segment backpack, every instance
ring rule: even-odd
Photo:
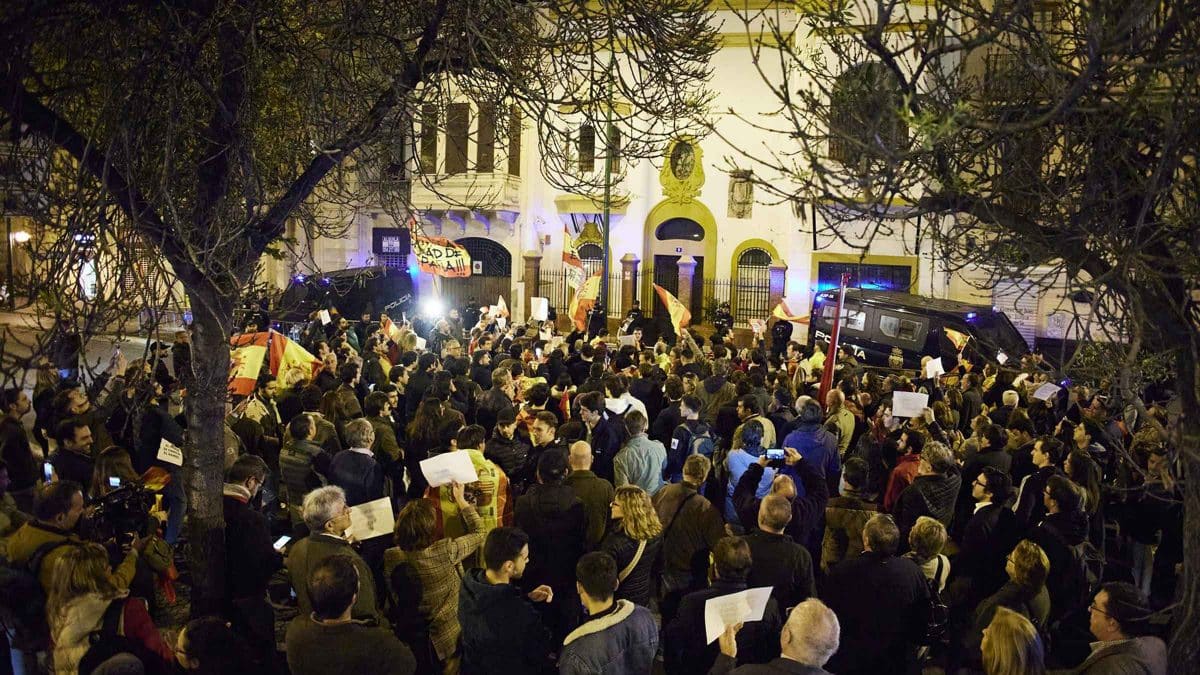
[[[12,631],[13,647],[29,652],[43,651],[49,647],[50,637],[46,614],[46,594],[40,583],[39,574],[45,557],[58,547],[77,544],[68,538],[44,543],[37,548],[24,567],[5,565],[0,568],[0,621]]]
[[[699,454],[709,458],[711,460],[715,451],[716,443],[716,439],[708,426],[702,424],[698,430],[692,434],[689,444],[688,455]]]
[[[1085,539],[1082,543],[1067,547],[1071,553],[1071,573],[1066,582],[1068,586],[1068,597],[1078,600],[1079,606],[1086,606],[1098,591],[1102,577],[1105,560],[1104,555],[1090,541]]]
[[[618,427],[623,435],[626,429],[625,424],[625,418],[628,413],[633,411],[634,407],[629,402],[621,413],[617,413],[606,407],[604,411],[606,417]]]
[[[131,598],[117,598],[112,601],[104,613],[100,629],[87,636],[91,646],[79,662],[79,673],[91,673],[111,659],[119,656],[125,662],[137,661],[146,675],[165,675],[168,671],[163,659],[140,642],[124,635],[122,621],[125,605]]]
[[[929,592],[927,622],[921,644],[928,646],[941,644],[947,641],[948,626],[950,619],[950,612],[948,606],[941,600],[939,588],[943,572],[943,559],[938,555],[934,578],[927,581]]]

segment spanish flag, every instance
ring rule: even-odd
[[[808,315],[802,316],[791,315],[790,311],[782,300],[772,310],[771,316],[782,321],[793,322],[805,324],[809,324],[810,318]]]
[[[691,316],[690,310],[683,305],[676,297],[656,283],[653,287],[661,300],[668,311],[671,321],[677,333],[683,328],[688,326],[690,322]]]
[[[297,343],[277,332],[271,330],[269,367],[271,372],[280,382],[292,382],[297,380],[290,375],[294,372],[303,375],[303,379],[311,379],[317,372],[322,362]]]
[[[231,350],[228,389],[231,394],[247,396],[253,392],[266,355],[269,338],[269,332],[256,332],[256,333],[236,335],[230,341]]]
[[[394,343],[399,344],[401,339],[402,333],[401,329],[397,326],[387,314],[382,314],[380,321],[380,329],[387,338]]]
[[[507,318],[510,316],[509,310],[506,302],[503,296],[498,296],[498,300],[496,306],[496,316]]]
[[[971,336],[956,330],[948,328],[944,328],[944,332],[946,336],[951,342],[957,350],[961,351],[965,347]]]
[[[587,325],[587,314],[593,308],[600,293],[601,279],[600,275],[594,275],[586,280],[577,290],[570,303],[569,312],[577,330],[585,330]]]

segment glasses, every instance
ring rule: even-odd
[[[1112,616],[1108,612],[1103,609],[1099,608],[1094,602],[1089,605],[1089,610],[1093,611],[1098,612],[1106,616]]]
[[[975,485],[986,489],[987,487],[986,483],[980,481],[980,480],[976,479],[973,484]]]

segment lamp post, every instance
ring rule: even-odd
[[[13,277],[14,272],[13,259],[13,234],[11,228],[11,217],[6,213],[4,217],[5,222],[7,255],[6,256],[6,286],[9,310],[15,310],[15,301]]]

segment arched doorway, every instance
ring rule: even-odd
[[[472,276],[463,278],[446,278],[443,283],[443,298],[448,308],[457,308],[461,311],[468,306],[468,301],[472,298],[481,305],[495,304],[498,296],[503,296],[511,309],[513,303],[511,282],[513,277],[512,262],[512,255],[503,245],[491,239],[480,237],[465,237],[455,240],[468,251],[472,261]]]
[[[704,281],[704,229],[699,223],[687,217],[675,217],[664,221],[655,228],[651,246],[654,252],[652,261],[653,269],[653,283],[662,287],[678,297],[680,289],[678,261],[686,254],[697,260],[691,286],[690,311],[698,324],[703,313]],[[654,316],[664,316],[668,313],[662,303],[652,299]]]

